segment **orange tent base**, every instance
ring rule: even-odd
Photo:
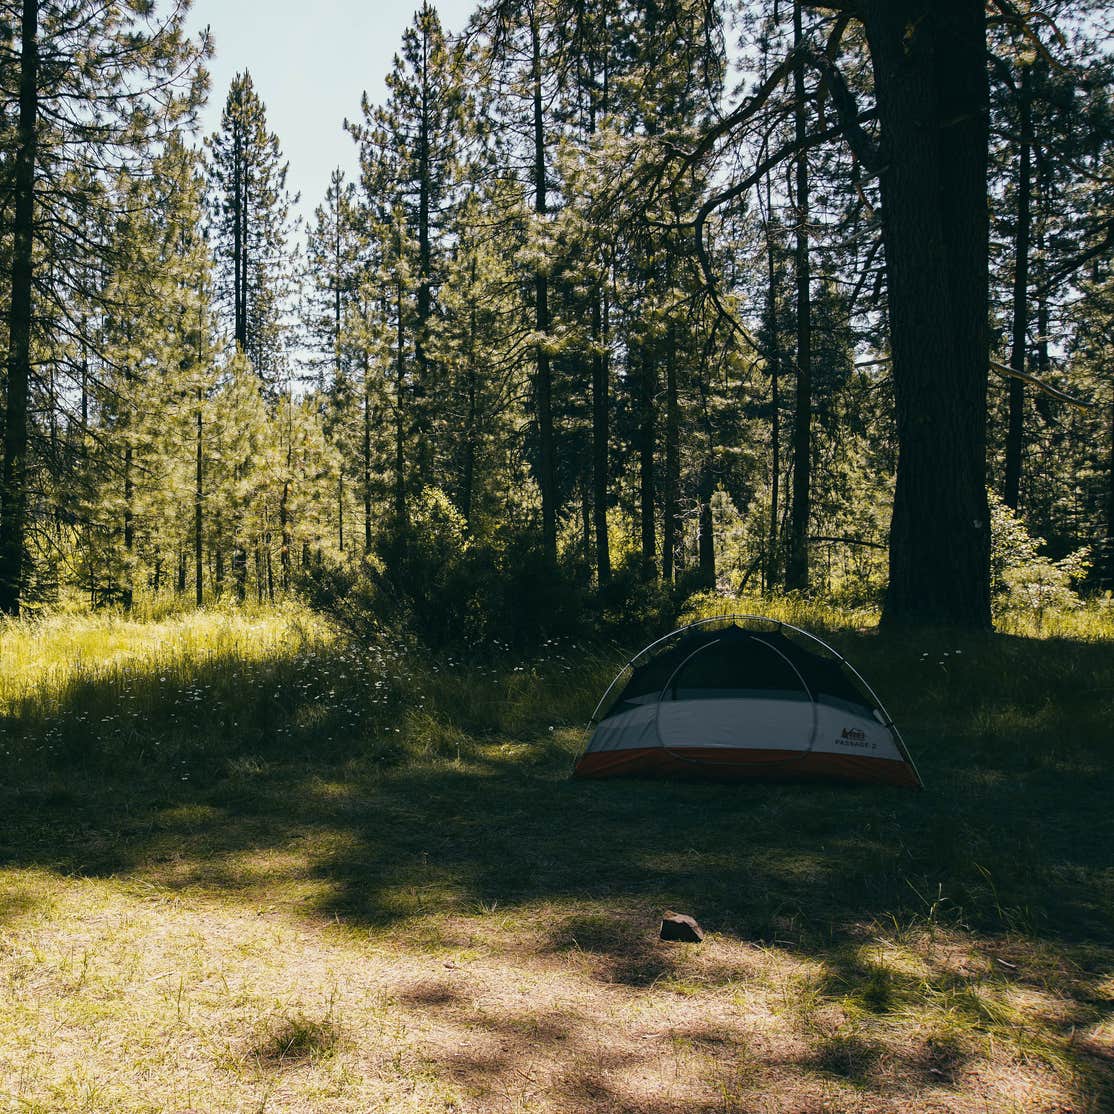
[[[674,749],[654,747],[590,752],[581,756],[573,772],[574,778],[644,777],[678,779],[786,781],[836,781],[849,783],[919,787],[920,783],[913,768],[904,761],[863,756],[767,749],[740,749],[697,747]]]

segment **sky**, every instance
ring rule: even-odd
[[[210,26],[216,52],[210,61],[211,89],[209,102],[200,119],[204,135],[215,131],[231,79],[246,67],[266,107],[269,129],[277,134],[285,157],[289,162],[287,188],[302,195],[297,211],[308,219],[325,194],[331,171],[339,165],[354,179],[357,161],[355,143],[341,128],[344,118],[359,119],[361,95],[366,90],[373,104],[385,98],[384,79],[420,0],[195,0],[188,22],[195,31]],[[435,4],[447,33],[462,31],[476,0],[442,0]]]

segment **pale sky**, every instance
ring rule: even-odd
[[[384,78],[420,0],[194,0],[189,23],[195,29],[211,27],[216,52],[209,64],[211,84],[210,100],[201,118],[205,135],[215,130],[231,79],[239,70],[249,69],[255,86],[266,107],[269,129],[278,135],[285,158],[289,161],[288,188],[302,195],[298,211],[308,219],[325,194],[331,170],[339,166],[355,179],[356,146],[342,128],[344,118],[359,118],[361,94],[366,90],[373,104],[385,98]],[[447,33],[461,32],[477,0],[440,0],[435,4]]]

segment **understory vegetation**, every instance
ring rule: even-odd
[[[593,705],[633,646],[555,639],[529,655],[510,649],[476,663],[387,640],[356,645],[341,629],[298,607],[129,618],[106,615],[7,622],[0,634],[0,1093],[11,1108],[32,1111],[646,1111],[1104,1111],[1114,1103],[1114,924],[1111,720],[1114,715],[1114,621],[1101,607],[1018,618],[1010,634],[878,634],[875,613],[786,598],[725,601],[706,596],[686,614],[758,610],[821,631],[860,667],[897,719],[928,786],[923,794],[867,788],[573,782],[568,776]],[[658,917],[670,907],[696,915],[710,935],[699,947],[658,941]]]

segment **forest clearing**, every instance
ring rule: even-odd
[[[1114,56],[1112,0],[519,0],[328,0],[0,0],[0,1111],[69,1114],[1106,1114],[1114,1107]]]
[[[1105,1111],[1114,1101],[1112,839],[1114,631],[1108,611],[1067,616],[1070,637],[1025,633],[894,637],[872,631],[869,616],[798,604],[781,615],[820,630],[858,662],[896,716],[926,781],[925,792],[865,787],[570,781],[588,713],[625,655],[620,649],[555,645],[531,662],[508,658],[483,666],[355,651],[317,618],[299,609],[178,615],[142,623],[102,617],[11,623],[0,632],[0,703],[5,751],[0,768],[0,1090],[13,1110],[43,1111],[640,1111],[648,1114],[749,1111]],[[700,946],[658,941],[658,917],[670,907],[694,913],[710,934]]]

